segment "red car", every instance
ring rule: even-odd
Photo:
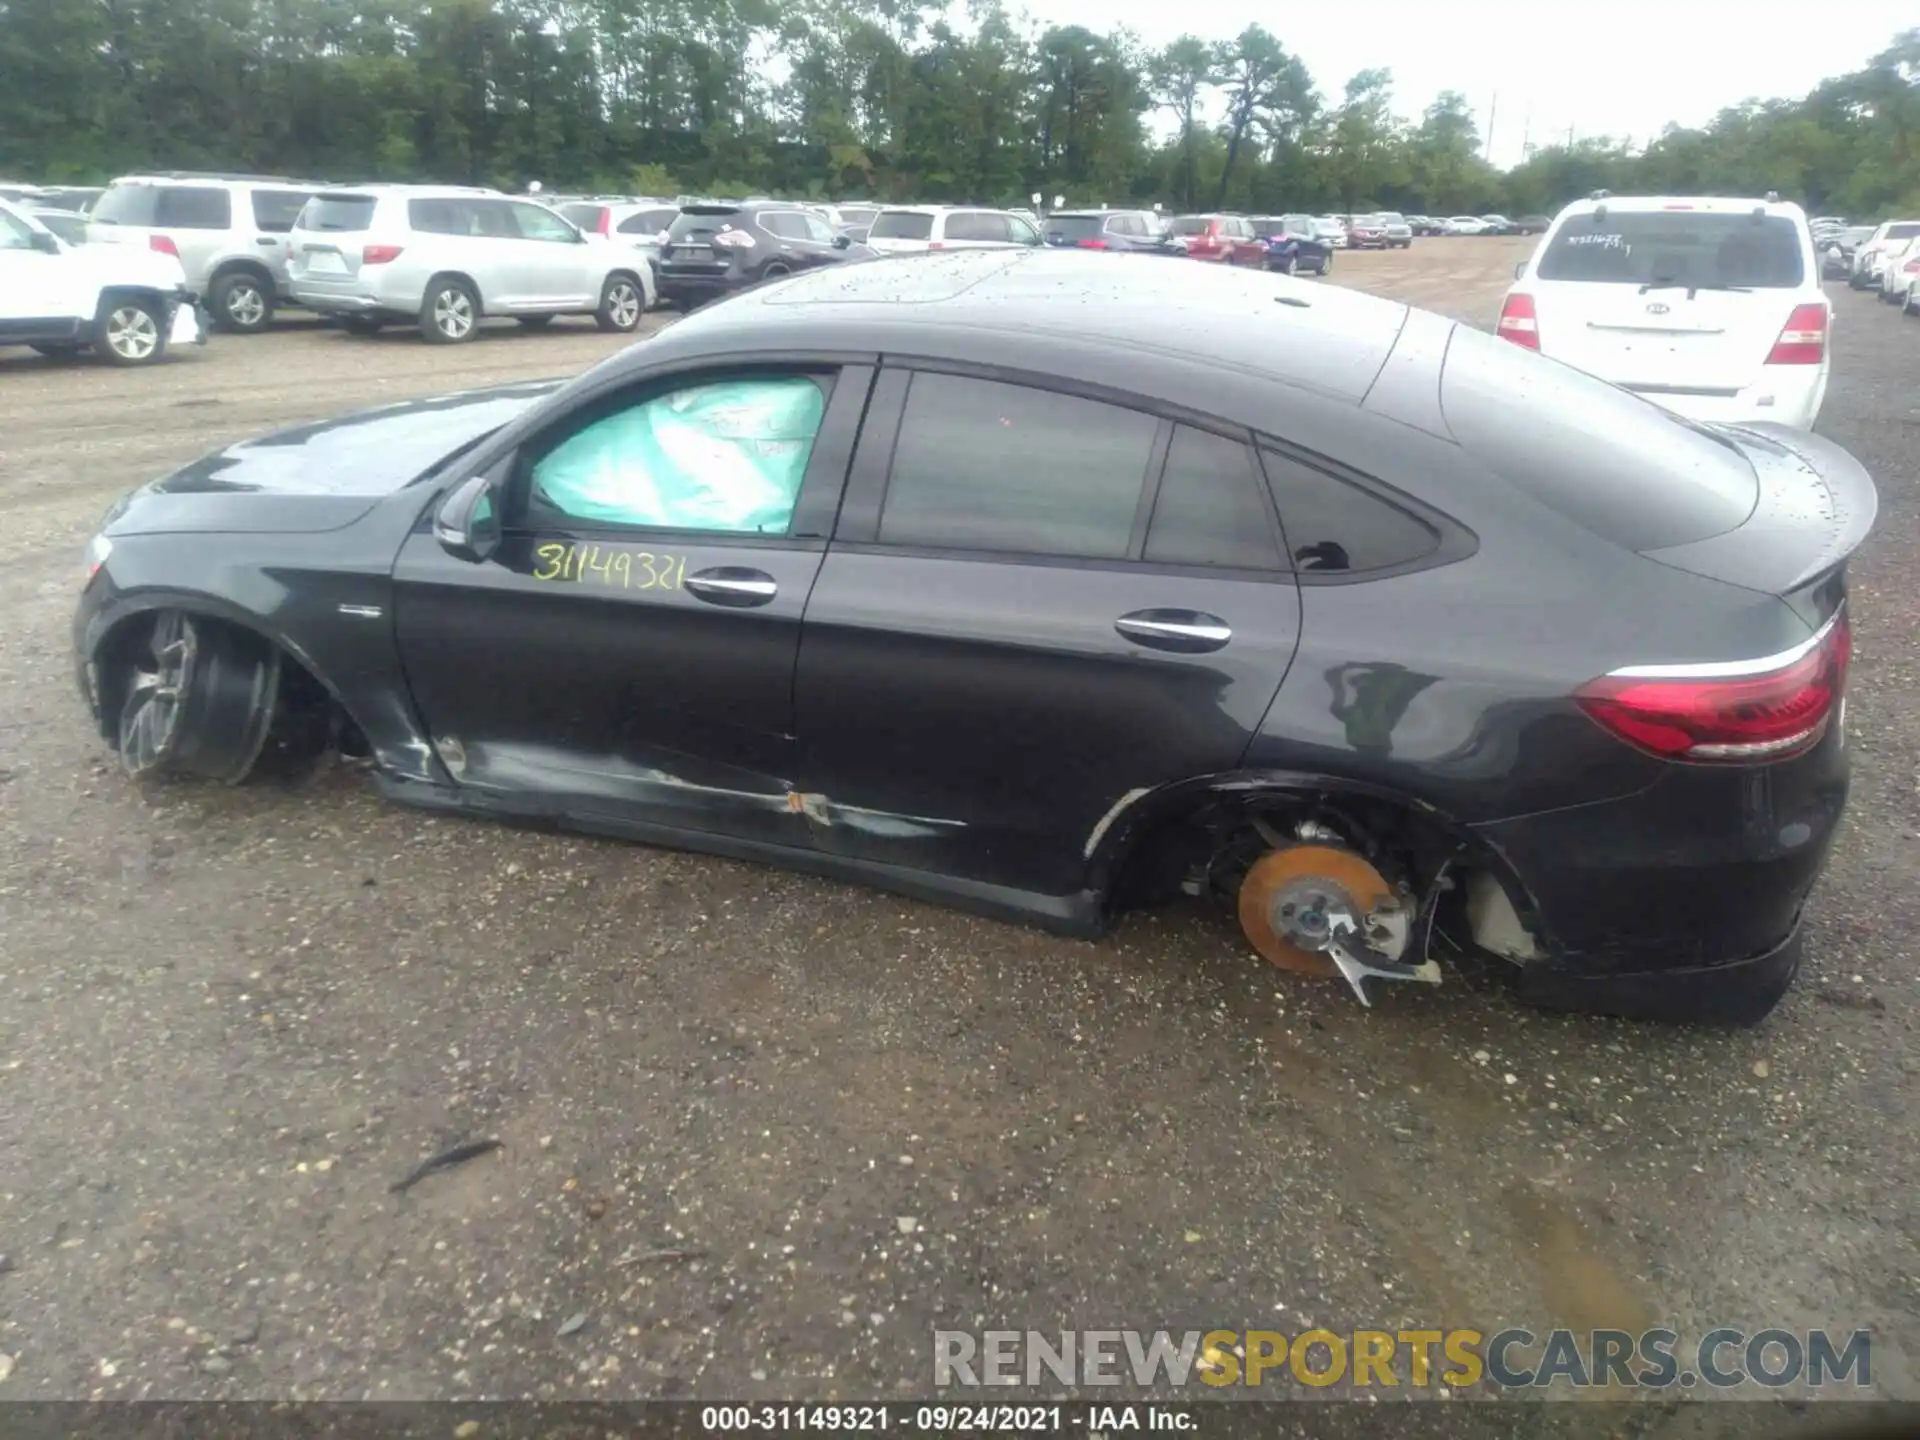
[[[1182,246],[1189,257],[1202,260],[1252,266],[1264,266],[1267,254],[1265,240],[1256,233],[1252,219],[1243,215],[1204,214],[1178,217],[1171,222],[1170,233],[1176,245]]]
[[[1348,245],[1350,249],[1389,248],[1390,244],[1386,221],[1381,217],[1374,215],[1353,216],[1348,225]]]

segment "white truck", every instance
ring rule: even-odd
[[[189,291],[179,258],[158,250],[126,246],[70,245],[18,207],[0,200],[0,346],[24,345],[52,358],[76,355],[88,349],[112,365],[141,365],[160,361],[170,344],[205,342],[206,326],[196,298]]]

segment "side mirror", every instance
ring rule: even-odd
[[[1526,260],[1515,263],[1514,272],[1514,278],[1517,280],[1523,278],[1526,270],[1527,264]]]
[[[844,233],[836,234],[832,242],[833,248],[840,250],[845,250],[851,247],[852,242],[850,237]]]
[[[462,483],[441,502],[433,522],[434,539],[451,555],[468,563],[481,563],[492,557],[501,542],[501,525],[494,498],[492,476],[483,474],[471,477]]]

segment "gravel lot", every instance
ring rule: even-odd
[[[1835,374],[1821,427],[1864,459],[1882,487],[1880,528],[1855,565],[1854,808],[1811,920],[1811,969],[1768,1025],[1733,1035],[1554,1017],[1521,1009],[1485,979],[1383,996],[1374,1010],[1254,960],[1226,918],[1175,912],[1136,917],[1103,944],[1082,944],[752,866],[389,809],[340,768],[293,787],[135,790],[83,727],[67,639],[82,542],[114,495],[219,443],[359,405],[579,369],[623,343],[578,321],[448,351],[396,332],[368,342],[297,319],[256,340],[220,338],[149,373],[0,357],[0,687],[0,1353],[6,1398],[875,1397],[928,1395],[935,1327],[1447,1327],[1873,1327],[1879,1393],[1920,1398],[1911,1345],[1920,1287],[1913,1179],[1919,1074],[1912,927],[1920,912],[1920,325],[1839,287]],[[1393,255],[1342,255],[1335,278],[1489,324],[1523,241],[1439,240]],[[396,1196],[388,1187],[426,1154],[479,1135],[504,1147]],[[1641,1434],[1697,1424],[1648,1408]]]

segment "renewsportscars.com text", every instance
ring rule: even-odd
[[[1673,1329],[1532,1332],[1514,1327],[1492,1333],[1461,1328],[1424,1330],[1282,1331],[935,1331],[935,1388],[1097,1386],[1246,1387],[1277,1386],[1540,1389],[1553,1387],[1710,1388],[1848,1385],[1859,1391],[1872,1385],[1870,1332],[1715,1329],[1688,1343]]]

